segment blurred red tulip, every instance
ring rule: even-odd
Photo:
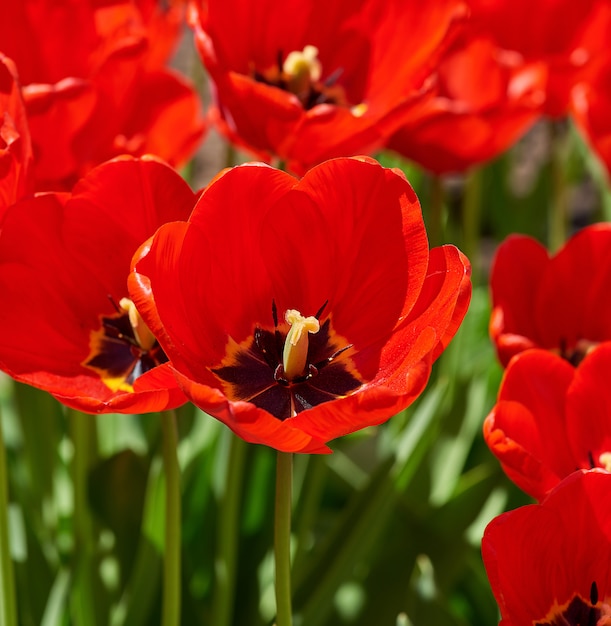
[[[534,239],[520,235],[511,235],[499,247],[493,262],[490,283],[493,308],[490,323],[490,334],[495,344],[500,361],[506,366],[512,356],[528,348],[537,347],[554,351],[576,365],[596,343],[611,340],[611,224],[597,224],[585,228],[572,237],[556,255],[550,258],[546,249]]]
[[[468,0],[471,7],[472,20],[481,31],[489,34],[502,49],[515,52],[522,56],[524,62],[539,65],[546,77],[544,113],[552,117],[559,117],[568,114],[571,90],[590,70],[592,63],[603,57],[609,57],[609,30],[611,26],[611,4],[606,0],[538,0],[534,2],[527,0]]]
[[[0,220],[6,208],[31,191],[33,183],[31,174],[32,156],[32,150],[29,130],[16,69],[12,61],[0,52]]]
[[[611,54],[608,60],[600,65],[582,82],[573,89],[572,96],[572,113],[574,118],[594,152],[598,155],[606,169],[608,180],[611,181],[611,117],[609,113],[611,109]]]
[[[503,52],[488,38],[468,31],[463,34],[441,59],[437,68],[438,85],[434,95],[415,111],[410,121],[390,138],[388,147],[437,174],[463,171],[475,164],[491,159],[511,146],[539,118],[544,98],[544,76],[538,67],[522,64],[515,54]]]
[[[94,165],[123,153],[138,155],[153,152],[173,165],[184,162],[197,146],[204,130],[198,96],[185,79],[158,65],[169,53],[168,35],[159,36],[159,50],[152,35],[162,32],[149,0],[139,2],[147,11],[148,23],[144,21],[136,2],[129,0],[82,0],[25,0],[6,4],[0,24],[1,50],[13,59],[20,75],[33,144],[35,161],[34,168],[37,190],[67,190]],[[146,31],[149,23],[153,31]]]
[[[276,157],[287,162],[289,169],[300,172],[329,158],[365,153],[380,148],[389,135],[398,128],[431,87],[430,76],[439,56],[454,34],[456,24],[465,14],[465,5],[459,0],[434,0],[427,3],[426,11],[418,1],[393,0],[383,3],[370,0],[330,2],[324,1],[246,2],[242,0],[193,0],[191,18],[201,56],[213,82],[216,105],[212,110],[214,118],[228,138],[266,159]]]

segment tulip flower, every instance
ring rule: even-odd
[[[403,175],[366,158],[330,160],[309,171],[301,180],[262,164],[250,164],[224,171],[204,191],[188,221],[165,225],[134,256],[129,295],[169,358],[172,370],[185,394],[200,408],[222,421],[245,440],[270,446],[284,452],[328,452],[327,441],[384,421],[410,404],[425,387],[433,362],[454,335],[466,311],[470,295],[469,263],[453,245],[429,250],[418,199]]]

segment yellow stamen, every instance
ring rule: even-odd
[[[307,361],[308,345],[308,333],[317,333],[321,327],[315,316],[303,317],[298,310],[290,309],[285,312],[285,320],[291,327],[287,335],[284,346],[283,357],[283,365],[286,378],[290,381],[299,376],[304,375]]]
[[[122,298],[119,303],[120,308],[128,314],[130,323],[134,332],[134,336],[139,345],[143,350],[148,351],[154,346],[156,339],[155,337],[143,320],[133,302],[128,298]]]
[[[282,68],[287,82],[289,91],[297,95],[308,92],[311,84],[319,81],[322,74],[322,67],[320,62],[317,58],[318,50],[315,46],[310,45],[306,45],[302,51],[294,51],[288,54]]]
[[[611,472],[611,452],[603,452],[599,457],[599,462],[604,469]]]
[[[360,117],[364,115],[367,111],[368,106],[364,103],[360,103],[360,104],[354,106],[350,109],[352,114],[356,117]]]

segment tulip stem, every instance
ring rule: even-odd
[[[230,447],[225,472],[226,479],[224,492],[219,513],[219,527],[217,539],[218,548],[215,566],[215,587],[212,624],[216,626],[230,626],[233,622],[235,595],[238,536],[240,516],[240,504],[242,493],[247,446],[244,441],[227,429],[226,433],[230,438]]]
[[[180,471],[177,453],[178,443],[178,437],[175,411],[171,410],[161,413],[162,433],[162,445],[165,480],[165,532],[164,555],[163,593],[162,626],[175,626],[180,624],[181,600],[181,510]]]
[[[483,177],[481,168],[473,168],[466,176],[463,200],[463,251],[471,263],[473,274],[476,275],[479,267],[479,259],[478,259],[480,235],[481,211],[481,200]]]
[[[292,453],[278,452],[277,459],[275,518],[274,545],[275,551],[275,585],[277,613],[276,618],[276,626],[292,626],[291,571],[290,543],[291,527],[292,485],[292,466],[293,458]]]
[[[551,121],[551,171],[552,199],[550,203],[549,218],[549,247],[551,252],[556,252],[563,246],[568,236],[569,224],[569,219],[567,197],[567,185],[565,168],[567,159],[568,139],[566,130],[559,122]]]
[[[443,238],[444,202],[444,196],[443,181],[441,177],[437,175],[432,175],[430,182],[430,194],[427,230],[429,238],[429,243],[430,247],[436,247],[442,244]]]
[[[96,581],[96,537],[94,529],[94,521],[89,507],[88,490],[89,473],[95,461],[97,454],[96,417],[73,409],[68,409],[67,413],[70,432],[73,446],[72,473],[74,500],[73,518],[74,546],[74,573],[75,583],[72,590],[71,605],[73,621],[77,626],[93,626],[98,623],[94,592]]]
[[[2,423],[2,418],[0,414],[0,580],[0,626],[17,626],[17,615],[14,578],[10,547],[8,523],[8,505],[9,501],[7,468]]]

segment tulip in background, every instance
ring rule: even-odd
[[[569,240],[559,252],[551,257],[544,246],[531,238],[518,235],[511,236],[499,246],[492,267],[490,283],[493,310],[490,321],[490,334],[495,344],[500,361],[506,366],[512,356],[528,348],[538,347],[554,351],[574,364],[578,363],[593,346],[602,341],[611,340],[611,292],[608,287],[611,279],[611,258],[608,253],[611,242],[611,225],[597,224],[585,228]]]
[[[211,110],[212,118],[230,140],[264,158],[277,157],[299,174],[328,158],[362,154],[381,148],[386,140],[431,94],[434,65],[466,16],[466,6],[461,0],[435,0],[428,3],[426,12],[417,1],[392,0],[382,5],[374,0],[337,2],[332,7],[324,0],[309,1],[263,2],[199,0],[194,2],[190,21],[194,29],[197,46],[214,86],[215,105]]]
[[[2,115],[0,127],[0,136],[2,140],[0,147],[0,219],[6,208],[30,191],[33,183],[31,170],[33,157],[28,124],[15,66],[12,61],[0,53],[0,111]]]
[[[387,140],[388,147],[432,172],[439,174],[464,171],[477,164],[491,159],[504,151],[529,129],[541,115],[541,108],[545,100],[543,71],[516,59],[514,54],[503,51],[485,34],[479,34],[465,28],[440,59],[437,69],[437,82],[433,96],[416,109],[411,119]]]
[[[192,154],[201,140],[204,129],[198,96],[189,82],[164,66],[179,34],[181,9],[174,1],[163,14],[152,1],[111,0],[106,2],[72,0],[32,2],[6,2],[0,24],[0,51],[13,60],[20,78],[35,155],[34,170],[36,190],[69,190],[79,178],[96,165],[119,154],[139,155],[153,153],[175,165],[184,163]]]

